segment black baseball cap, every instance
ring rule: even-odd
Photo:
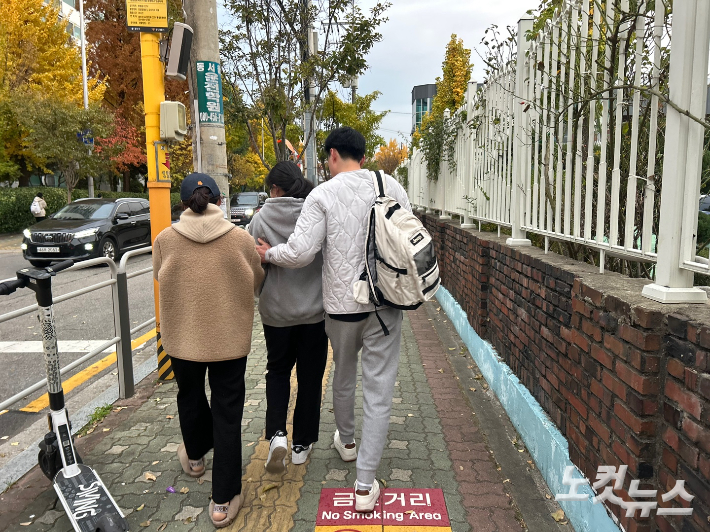
[[[208,175],[203,173],[191,173],[185,177],[181,185],[180,197],[182,201],[187,201],[196,189],[202,187],[206,187],[210,189],[212,197],[220,197],[220,191],[214,179]]]

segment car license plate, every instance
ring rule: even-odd
[[[59,247],[39,247],[38,246],[37,251],[41,253],[59,253],[60,249]]]

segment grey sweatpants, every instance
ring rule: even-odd
[[[391,333],[386,337],[374,312],[368,318],[359,322],[343,322],[326,317],[326,331],[332,345],[335,365],[333,387],[333,400],[335,421],[343,443],[352,443],[355,433],[355,397],[357,374],[358,352],[362,349],[363,424],[357,462],[357,480],[364,484],[372,484],[381,459],[388,432],[394,384],[397,376],[400,351],[402,311],[386,307],[377,312]]]

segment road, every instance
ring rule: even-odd
[[[60,351],[60,363],[62,367],[86,354],[91,347],[85,347],[88,341],[105,341],[114,337],[113,307],[110,287],[104,287],[93,292],[59,303],[55,307],[55,315]],[[42,352],[38,348],[41,335],[36,314],[32,313],[0,324],[0,402],[46,377]],[[148,273],[128,280],[129,303],[131,328],[154,317],[154,308],[152,274]],[[55,297],[109,279],[110,275],[107,266],[99,266],[77,271],[61,273],[53,280],[53,293]],[[0,415],[0,437],[12,436],[45,414],[46,410],[37,413],[21,412],[21,408],[45,393],[47,389],[42,389],[11,407],[8,412]],[[0,315],[35,303],[34,292],[28,289],[21,289],[11,295],[0,297]],[[14,277],[17,270],[31,265],[22,258],[21,252],[0,252],[0,280]],[[147,254],[129,259],[128,273],[151,266],[151,255]],[[62,377],[65,382],[69,377],[110,354],[115,349],[110,349],[104,354],[99,354]],[[114,364],[71,392],[75,393],[108,372],[115,372]],[[134,334],[135,338],[151,330],[151,326]],[[70,351],[62,350],[63,345]]]

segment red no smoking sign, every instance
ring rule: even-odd
[[[406,531],[419,532],[447,532],[451,530],[442,489],[383,489],[373,512],[367,515],[354,510],[354,489],[324,488],[321,493],[316,524],[316,532],[402,532]]]

